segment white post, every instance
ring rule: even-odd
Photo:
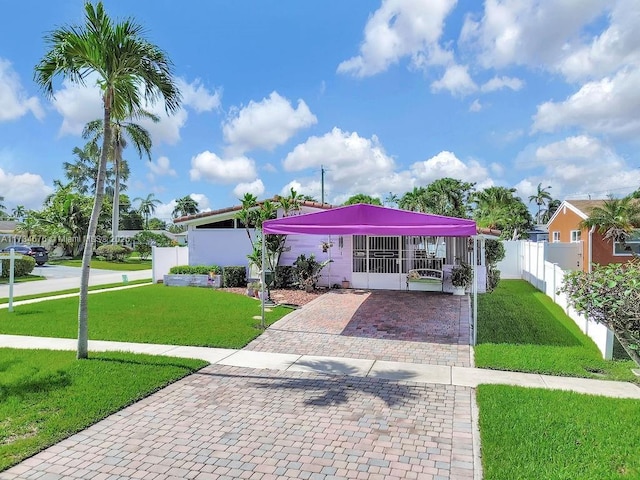
[[[473,311],[472,315],[473,319],[473,335],[472,344],[475,346],[477,342],[477,236],[473,236],[473,262],[474,266],[473,275]]]
[[[9,277],[9,296],[8,311],[13,313],[13,292],[14,278],[15,256],[15,251],[12,247],[10,250],[10,262],[9,270],[10,268]]]
[[[262,249],[261,256],[262,254],[261,267],[261,328],[264,329],[265,327],[265,278],[266,256],[266,234],[263,233],[262,238]]]

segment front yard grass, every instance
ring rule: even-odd
[[[206,365],[204,361],[196,360],[109,352],[96,354],[90,360],[75,360],[75,352],[40,350],[28,350],[0,348],[0,450],[0,471],[69,436],[93,424],[109,415]]]
[[[260,304],[257,300],[241,295],[206,288],[188,287],[171,287],[155,284],[132,289],[100,293],[89,297],[89,339],[101,340],[230,348],[241,348],[260,334],[259,321],[252,318],[260,314]],[[77,338],[77,320],[78,298],[66,298],[19,306],[12,313],[0,309],[0,333],[8,334],[68,338]],[[266,324],[271,324],[291,311],[287,308],[277,307],[266,313]]]
[[[631,361],[608,361],[603,359],[600,351],[590,338],[583,334],[575,323],[548,297],[523,280],[502,280],[494,293],[479,296],[478,307],[478,344],[475,348],[475,362],[477,367],[555,375],[619,380],[640,382],[630,370],[637,366]]]
[[[579,394],[571,392],[493,385],[481,385],[477,388],[483,471],[485,480],[575,480],[640,479],[640,431],[637,427],[637,421],[640,416],[640,401],[628,399],[618,399]]]
[[[90,264],[92,269],[102,269],[120,271],[134,271],[152,269],[151,259],[142,260],[138,257],[130,257],[121,262],[114,262],[92,259]],[[82,263],[82,259],[66,259],[64,260],[52,260],[48,263],[52,265],[59,265],[73,267],[81,267]]]
[[[29,274],[29,275],[22,276],[18,277],[14,277],[14,283],[20,283],[34,281],[44,280],[47,279],[43,276]],[[0,285],[8,285],[9,283],[9,278],[2,277],[1,279],[0,277]]]

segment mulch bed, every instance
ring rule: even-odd
[[[302,306],[310,302],[319,296],[327,292],[327,290],[316,290],[312,292],[307,292],[303,290],[295,289],[273,289],[271,292],[271,298],[275,303],[291,305]],[[244,295],[246,295],[246,288],[222,288],[219,290]]]

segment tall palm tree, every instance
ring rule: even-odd
[[[109,149],[113,142],[112,118],[127,118],[130,113],[142,110],[146,103],[152,104],[159,100],[163,101],[166,111],[171,113],[179,110],[181,97],[172,75],[172,64],[164,52],[143,37],[144,29],[130,18],[114,24],[105,11],[103,3],[99,2],[94,6],[88,1],[85,5],[85,24],[58,28],[45,37],[49,48],[35,69],[35,80],[49,98],[54,96],[53,79],[61,76],[75,83],[84,85],[88,76],[97,74],[102,96],[104,132],[93,206],[87,233],[83,255],[78,314],[78,358],[88,358],[88,311],[87,306],[90,263],[100,211],[103,204],[105,173]]]
[[[172,215],[175,219],[182,216],[193,215],[199,212],[198,203],[192,198],[188,195],[187,195],[176,200],[176,204],[172,212]]]
[[[20,221],[22,221],[24,218],[26,214],[26,208],[22,205],[17,205],[16,207],[12,209],[12,215],[13,219]]]
[[[156,211],[156,207],[162,203],[161,200],[157,199],[153,193],[149,193],[145,198],[138,197],[134,199],[134,202],[140,202],[137,209],[140,214],[144,216],[145,220],[145,229],[149,230],[149,217]]]
[[[128,146],[127,137],[134,146],[140,158],[145,154],[150,162],[152,141],[149,132],[140,125],[120,119],[113,118],[112,127],[112,144],[109,150],[109,155],[114,166],[115,175],[112,210],[112,243],[116,245],[119,228],[119,219],[120,207],[119,203],[120,193],[120,179],[123,169],[128,176],[128,169],[122,157],[122,151]],[[83,131],[83,137],[91,139],[92,143],[97,145],[98,139],[104,135],[104,124],[101,118],[87,123]],[[136,112],[136,116],[148,118],[155,122],[159,122],[159,117],[146,111]]]
[[[538,208],[536,218],[536,223],[541,224],[541,211],[543,206],[552,200],[552,198],[548,190],[552,186],[548,186],[544,188],[542,187],[542,183],[539,183],[537,187],[537,192],[529,197],[528,196],[529,202],[535,202]]]
[[[5,209],[6,208],[2,202],[4,201],[4,197],[2,196],[0,196],[0,219],[2,219],[6,216]]]
[[[593,208],[588,218],[580,224],[581,228],[587,228],[596,227],[598,233],[602,234],[604,239],[620,243],[624,246],[627,238],[635,228],[640,227],[640,203],[630,195],[620,199],[609,197],[602,205]]]

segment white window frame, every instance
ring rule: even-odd
[[[629,239],[625,242],[628,246],[635,247],[634,250],[636,253],[640,252],[640,230],[636,230],[635,232],[630,235]],[[613,246],[612,251],[613,256],[628,257],[632,256],[632,253],[628,252],[616,252],[616,245],[620,245],[620,242],[613,242]]]
[[[559,243],[560,241],[560,232],[558,231],[553,231],[552,234],[552,243]]]
[[[581,230],[571,230],[570,233],[570,242],[573,243],[579,243],[581,240]]]

